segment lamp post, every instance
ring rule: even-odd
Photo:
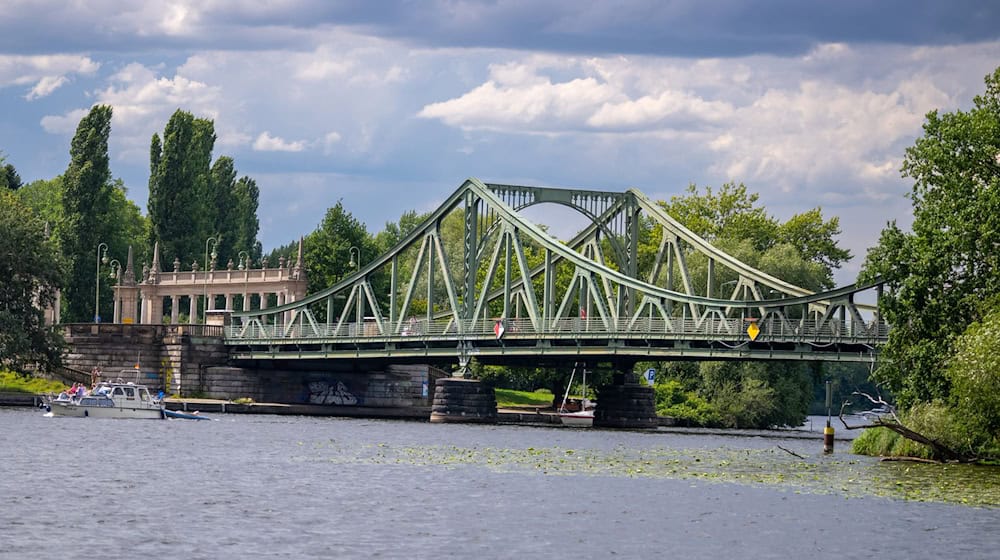
[[[246,251],[240,251],[238,255],[239,255],[239,262],[238,269],[242,271],[250,268],[251,262],[249,255]]]
[[[243,271],[244,273],[244,290],[242,296],[242,310],[246,312],[249,308],[248,302],[249,298],[247,291],[248,291],[248,280],[250,267],[252,263],[249,254],[245,251],[241,250],[239,253],[239,259],[238,270]]]
[[[107,251],[109,246],[105,243],[101,242],[97,247],[96,255],[95,292],[95,304],[94,323],[100,323],[99,302],[100,276],[100,268],[102,260],[106,263],[108,262]],[[103,260],[102,257],[102,248],[103,250]]]
[[[349,251],[351,256],[350,258],[349,267],[356,268],[360,269],[360,250],[357,246],[352,246]]]
[[[208,299],[207,293],[208,273],[210,268],[209,263],[209,247],[211,244],[211,257],[214,261],[217,257],[216,249],[220,239],[221,239],[221,234],[215,236],[211,236],[206,239],[205,250],[203,295],[204,303],[203,324],[207,323]]]
[[[118,281],[120,280],[121,266],[120,262],[116,259],[112,259],[108,262],[110,271],[108,277],[109,279]],[[113,298],[115,301],[113,309],[112,323],[116,322],[118,313],[117,312],[118,303],[116,298]]]

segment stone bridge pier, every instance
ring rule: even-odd
[[[658,424],[655,408],[655,397],[653,388],[642,382],[632,370],[633,363],[626,366],[618,365],[610,385],[606,385],[598,388],[597,404],[594,416],[594,426],[610,428],[656,428]]]

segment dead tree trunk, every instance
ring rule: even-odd
[[[956,451],[936,441],[931,438],[904,425],[896,414],[895,408],[880,397],[876,398],[861,392],[854,392],[853,394],[863,396],[874,404],[885,406],[892,416],[892,420],[887,420],[881,417],[864,425],[849,425],[844,416],[844,409],[851,404],[850,401],[844,401],[840,411],[839,418],[845,428],[851,430],[869,428],[886,428],[909,440],[931,447],[937,457],[941,457],[945,461],[966,463],[977,462],[981,458],[974,456],[970,456]]]

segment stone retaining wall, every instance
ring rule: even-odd
[[[391,365],[377,371],[295,370],[237,367],[229,362],[228,351],[221,338],[221,329],[200,325],[157,325],[75,324],[65,326],[64,333],[69,349],[63,360],[68,368],[89,372],[95,365],[102,368],[104,378],[121,377],[173,395],[227,400],[250,399],[255,402],[341,406],[389,407],[430,406],[437,380],[449,376],[445,372],[427,365]]]

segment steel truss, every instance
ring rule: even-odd
[[[267,309],[236,313],[225,335],[236,359],[313,358],[346,357],[410,361],[467,359],[474,355],[485,361],[559,361],[571,356],[599,359],[783,359],[869,361],[889,330],[873,306],[854,302],[860,292],[881,293],[880,284],[854,285],[815,294],[748,266],[713,246],[668,216],[661,207],[633,188],[622,193],[492,184],[470,178],[421,224],[390,250],[334,285],[294,303]],[[542,202],[571,206],[589,219],[589,225],[565,245],[519,214],[520,210]],[[638,248],[641,233],[651,230],[659,236],[653,261],[641,263]],[[689,261],[695,257],[706,260],[699,282]],[[714,296],[730,283],[734,287],[727,297]]]

